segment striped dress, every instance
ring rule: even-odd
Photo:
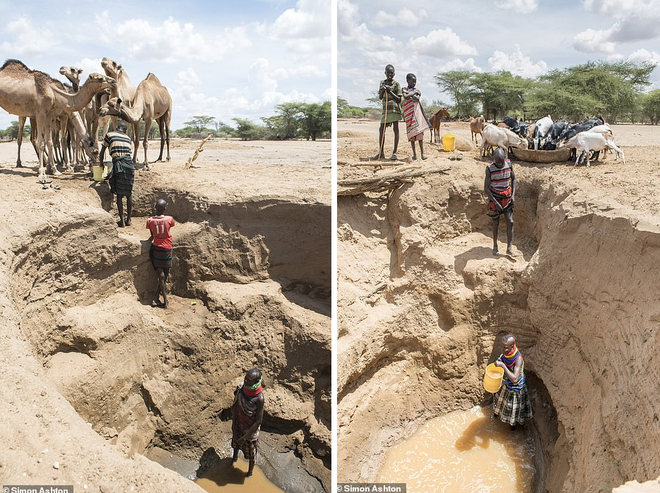
[[[504,375],[503,385],[494,397],[493,404],[493,414],[499,417],[501,421],[510,425],[522,424],[533,416],[530,397],[526,384],[526,378],[524,372],[524,359],[518,381],[515,384],[507,378],[506,372]],[[508,369],[513,373],[517,359],[522,357],[521,353],[516,348],[516,354],[509,359],[501,355],[498,359],[504,362]]]
[[[134,174],[135,170],[132,159],[132,142],[130,138],[127,134],[119,132],[108,132],[104,138],[103,142],[103,146],[108,148],[113,164],[112,171],[108,174],[107,178],[110,185],[111,192],[120,196],[131,196],[134,180]]]
[[[497,218],[501,214],[513,210],[513,202],[511,201],[512,191],[512,167],[509,159],[506,159],[502,168],[498,168],[494,163],[488,164],[487,169],[490,174],[490,190],[495,198],[501,206],[503,210],[499,211],[493,202],[489,200],[488,215],[493,218]]]
[[[406,123],[407,137],[409,141],[423,140],[424,132],[431,129],[425,117],[420,104],[421,93],[417,88],[403,88],[403,115]]]

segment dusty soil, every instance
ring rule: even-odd
[[[411,435],[428,418],[490,402],[480,383],[486,366],[500,352],[493,346],[499,334],[514,332],[524,356],[536,414],[533,424],[540,440],[536,491],[563,492],[608,491],[628,481],[649,482],[660,476],[660,406],[658,402],[660,355],[660,290],[655,278],[660,256],[660,199],[657,188],[660,165],[657,126],[614,125],[615,142],[625,151],[625,166],[610,156],[588,168],[565,163],[543,165],[513,161],[518,183],[513,256],[494,257],[483,189],[485,165],[471,141],[467,122],[442,123],[442,132],[455,134],[463,159],[452,161],[439,145],[424,144],[429,160],[412,162],[410,146],[403,130],[398,155],[403,162],[377,169],[359,158],[377,154],[378,123],[363,121],[338,122],[338,193],[352,189],[341,182],[426,170],[427,175],[407,180],[388,192],[338,196],[338,481],[375,480],[388,446]],[[500,253],[506,248],[504,222],[500,228]],[[385,153],[392,153],[392,131],[388,129]]]
[[[23,146],[23,168],[15,169],[16,143],[0,143],[0,311],[4,322],[0,337],[0,414],[4,420],[0,432],[0,484],[73,484],[77,491],[125,492],[132,491],[202,491],[192,481],[144,457],[154,449],[195,464],[210,453],[217,459],[229,455],[230,422],[226,421],[233,390],[249,367],[261,367],[266,385],[261,467],[286,491],[328,491],[330,487],[331,358],[330,327],[330,180],[331,142],[271,142],[209,141],[191,170],[182,169],[199,142],[173,140],[171,162],[151,164],[151,171],[138,170],[134,191],[135,211],[132,226],[122,229],[116,227],[117,212],[106,184],[92,182],[85,173],[68,173],[51,179],[58,188],[43,188],[37,183],[36,158],[29,144]],[[168,212],[176,219],[170,308],[166,310],[149,306],[157,282],[148,260],[148,236],[145,223],[158,196],[168,199]],[[155,157],[157,142],[151,142],[150,155]]]

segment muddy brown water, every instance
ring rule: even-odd
[[[255,466],[252,476],[246,478],[246,473],[248,469],[248,462],[240,458],[234,465],[228,457],[220,461],[218,465],[210,469],[199,479],[195,482],[202,488],[209,493],[231,493],[240,492],[279,493],[284,491],[271,482],[266,476],[259,466]]]
[[[490,408],[475,407],[469,410],[454,412],[428,421],[409,438],[390,448],[379,476],[379,483],[407,483],[407,491],[418,493],[513,492],[532,493],[535,470],[533,462],[534,448],[532,440],[522,427],[511,432],[509,426],[490,416]]]

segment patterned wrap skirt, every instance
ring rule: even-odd
[[[168,249],[155,246],[152,244],[149,255],[150,259],[155,270],[160,268],[167,269],[171,268],[172,264],[172,249]]]
[[[516,424],[524,424],[526,419],[531,419],[533,415],[530,397],[526,385],[518,391],[508,389],[504,386],[501,387],[497,394],[495,394],[493,402],[493,414],[498,417],[503,422],[512,426]]]

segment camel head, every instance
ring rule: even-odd
[[[59,69],[59,73],[64,76],[75,86],[79,85],[80,81],[80,76],[83,70],[75,67],[67,66],[63,66]]]
[[[90,84],[94,84],[99,86],[98,91],[108,88],[115,89],[117,84],[116,80],[109,76],[97,73],[91,73],[84,85]]]
[[[113,78],[117,79],[121,66],[114,61],[106,57],[104,57],[101,62],[102,67],[106,75]]]
[[[102,105],[99,111],[99,117],[112,116],[121,116],[121,106],[122,102],[120,98],[114,97],[115,98],[110,98],[107,102]]]

